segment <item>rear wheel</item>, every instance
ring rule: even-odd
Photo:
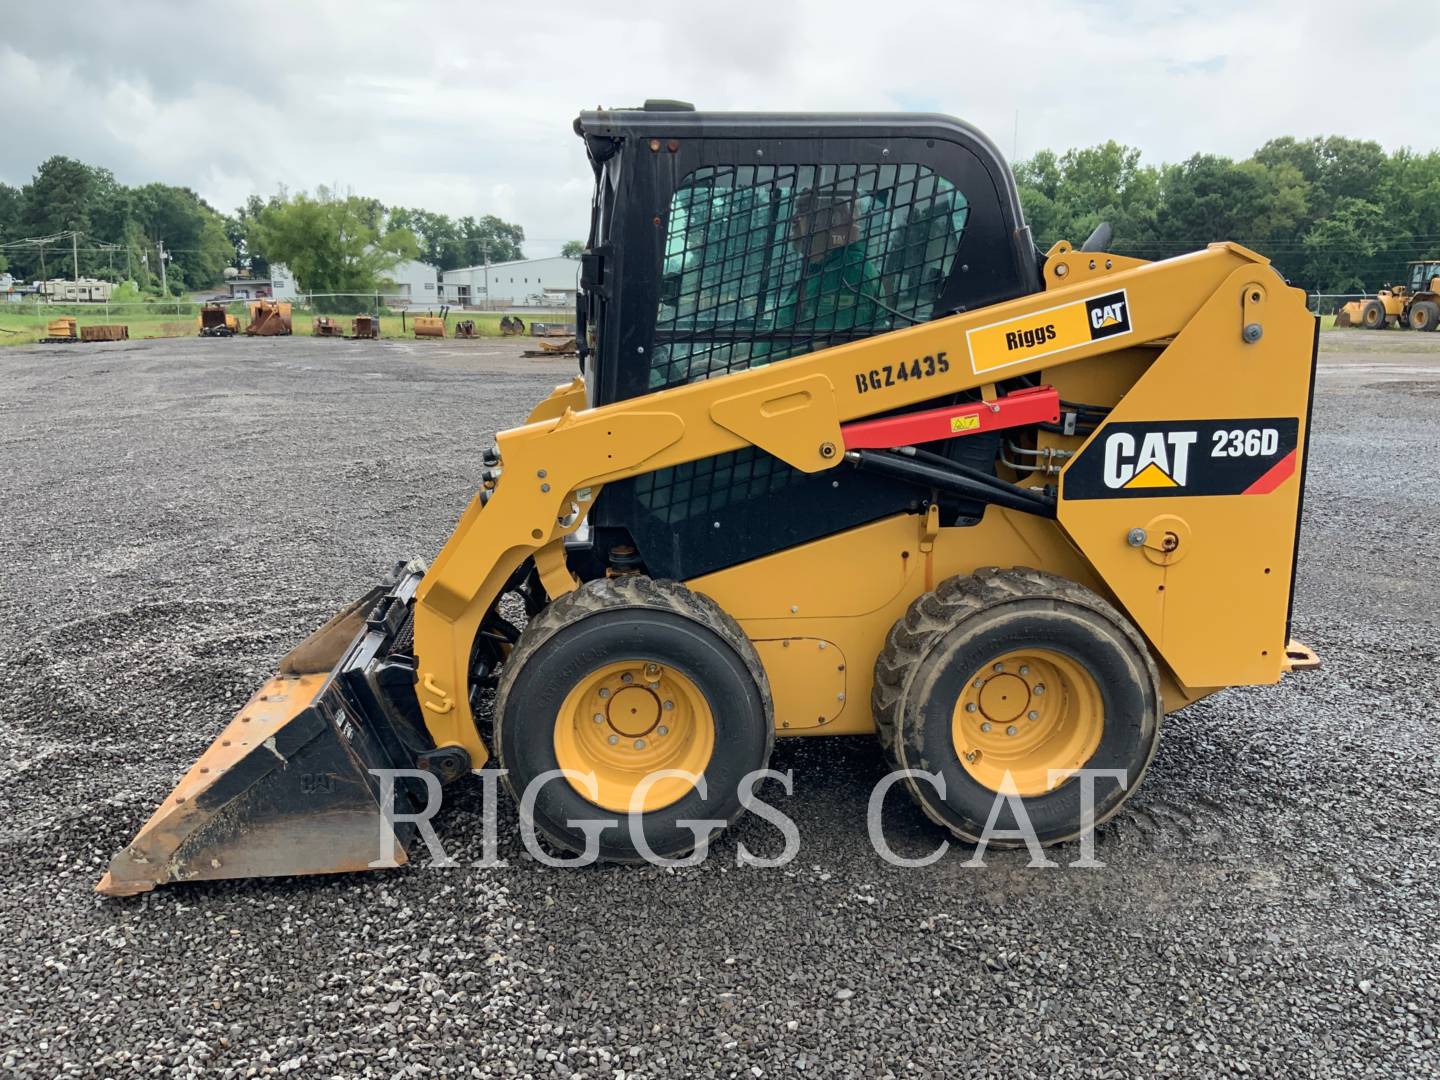
[[[1366,301],[1362,309],[1361,316],[1362,325],[1368,329],[1382,329],[1386,327],[1387,317],[1385,306],[1377,300]]]
[[[1411,305],[1408,319],[1410,328],[1417,331],[1434,332],[1440,324],[1440,305],[1432,301],[1418,301]]]
[[[928,816],[965,841],[978,841],[1001,791],[1019,796],[1038,839],[1047,845],[1075,837],[1083,829],[1080,781],[1071,773],[1082,768],[1124,771],[1124,787],[1105,777],[1095,783],[1094,821],[1098,824],[1114,814],[1140,781],[1156,749],[1162,712],[1158,672],[1142,639],[1131,623],[1098,595],[1070,581],[1032,569],[991,570],[949,580],[918,599],[891,631],[877,665],[873,704],[882,745],[892,768],[937,772],[944,778],[944,796],[930,783],[907,778],[904,785]],[[1011,808],[1005,805],[994,823],[999,830],[1018,828]]]
[[[585,849],[585,832],[572,821],[619,819],[601,833],[600,857],[614,861],[639,861],[644,853],[634,842],[627,817],[633,803],[639,812],[635,823],[651,850],[664,857],[682,856],[696,845],[696,835],[681,820],[710,819],[730,823],[740,816],[739,785],[746,774],[766,766],[773,741],[773,709],[767,680],[756,652],[735,621],[707,597],[675,583],[633,575],[589,582],[546,607],[530,621],[502,670],[497,690],[494,743],[499,767],[509,770],[505,780],[518,802],[535,778],[558,768],[570,773],[540,786],[533,810],[536,830],[562,849],[579,852]],[[704,778],[702,784],[676,776],[646,780],[664,769]]]

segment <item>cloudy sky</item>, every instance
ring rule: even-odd
[[[1440,21],[1413,19],[1414,3],[1108,2],[836,0],[709,3],[394,3],[366,0],[200,5],[160,2],[24,4],[8,4],[0,40],[0,180],[23,184],[43,158],[58,152],[109,167],[126,184],[157,180],[191,186],[219,209],[231,210],[249,194],[329,186],[456,215],[494,213],[525,226],[529,256],[550,254],[586,230],[590,177],[570,121],[581,107],[635,105],[647,97],[682,98],[704,107],[800,110],[935,110],[959,115],[987,130],[1008,155],[1116,139],[1141,147],[1148,161],[1177,160],[1199,150],[1242,156],[1273,135],[1338,133],[1431,150],[1440,131],[1416,103],[1433,97],[1440,68]]]

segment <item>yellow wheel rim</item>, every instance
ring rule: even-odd
[[[697,776],[708,766],[714,747],[714,720],[707,701],[690,678],[659,662],[638,659],[609,664],[585,676],[566,697],[556,718],[554,743],[558,767],[583,776],[594,774],[595,788],[577,777],[566,777],[571,786],[587,800],[614,812],[629,812],[636,789],[649,774],[663,770],[678,770]],[[665,776],[654,781],[642,797],[638,808],[648,813],[679,801],[695,786],[689,779]]]
[[[1072,771],[1081,768],[1099,746],[1104,727],[1103,699],[1094,678],[1077,661],[1052,650],[1030,649],[999,656],[971,675],[955,706],[952,719],[952,740],[961,764],[978,783],[993,791],[1005,790],[1025,797],[1044,794],[1063,780],[1061,776],[1051,783],[1050,770]]]

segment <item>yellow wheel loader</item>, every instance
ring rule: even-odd
[[[740,815],[743,778],[766,765],[776,738],[866,733],[928,817],[963,841],[1026,818],[1042,843],[1063,842],[1116,812],[1153,759],[1163,716],[1226,686],[1276,683],[1317,658],[1288,635],[1318,327],[1304,300],[1259,254],[1226,242],[1158,263],[1107,253],[1105,229],[1081,246],[1034,247],[1008,166],[982,133],[947,116],[706,113],[671,101],[581,114],[575,123],[596,176],[592,225],[581,267],[576,328],[581,372],[476,455],[475,494],[433,562],[409,561],[293,650],[112,863],[99,891],[123,896],[171,882],[360,870],[377,861],[382,815],[424,810],[440,786],[496,766],[542,836],[559,849],[584,850],[589,825],[606,860],[685,854]],[[1093,815],[1084,814],[1085,778],[1095,781]],[[407,859],[404,827],[386,857]]]
[[[1374,298],[1350,301],[1336,313],[1336,327],[1358,327],[1379,330],[1391,325],[1426,332],[1434,332],[1440,324],[1440,260],[1417,260],[1407,264],[1409,276],[1406,285],[1390,285],[1378,291]]]

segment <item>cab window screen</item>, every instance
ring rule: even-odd
[[[667,219],[659,304],[648,381],[649,389],[661,389],[756,366],[929,319],[950,273],[968,212],[966,198],[949,182],[921,164],[865,165],[708,166],[690,173],[673,195]]]

